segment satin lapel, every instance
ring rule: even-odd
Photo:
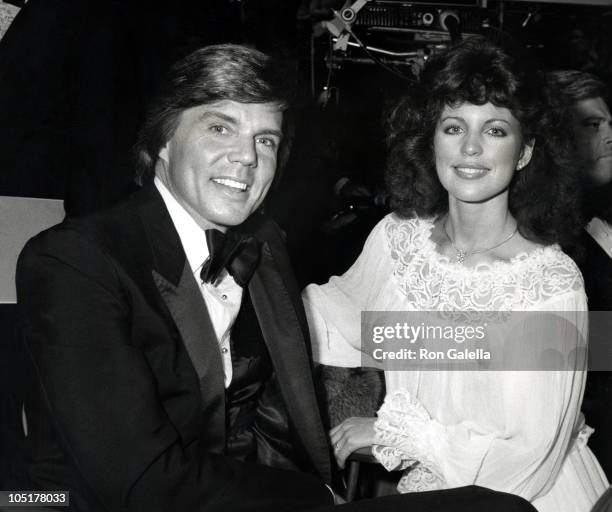
[[[215,332],[199,289],[187,262],[185,262],[184,270],[176,287],[156,271],[152,271],[154,280],[176,324],[199,379],[205,418],[204,428],[208,446],[218,453],[222,453],[225,445],[225,402],[223,365]]]
[[[327,479],[330,474],[330,468],[328,444],[321,422],[310,369],[311,365],[305,346],[306,341],[299,323],[297,314],[285,285],[279,272],[268,242],[262,246],[261,262],[249,285],[249,291],[277,376],[289,416],[295,428],[319,473]]]
[[[191,272],[178,235],[163,201],[154,185],[149,185],[138,193],[138,210],[146,235],[152,257],[152,278],[180,334],[185,347],[198,376],[205,420],[203,433],[206,437],[206,445],[211,447],[212,451],[223,452],[225,444],[225,395],[223,367],[215,332],[196,281]]]

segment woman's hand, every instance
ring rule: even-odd
[[[335,457],[339,467],[344,468],[346,458],[354,451],[360,448],[371,446],[375,443],[375,434],[374,425],[376,418],[352,417],[343,421],[342,423],[330,430],[330,438],[334,452]]]

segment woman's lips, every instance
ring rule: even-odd
[[[455,169],[456,174],[465,179],[477,179],[482,177],[489,172],[489,168],[484,167],[464,166],[454,166],[454,171]]]

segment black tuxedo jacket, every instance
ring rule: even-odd
[[[585,281],[585,289],[588,299],[589,310],[596,311],[612,311],[612,260],[604,250],[591,235],[584,231],[582,237],[582,246],[584,250],[583,258],[579,265]]]
[[[589,440],[589,445],[597,457],[609,479],[612,479],[612,372],[608,371],[604,372],[589,372],[583,402],[583,410],[588,424],[596,430]],[[584,278],[589,310],[594,311],[612,311],[612,260],[604,250],[585,230],[582,236],[582,246],[584,253],[579,265]]]
[[[111,209],[80,220],[68,220],[30,240],[19,259],[17,276],[18,298],[21,322],[20,333],[26,352],[22,383],[28,432],[20,449],[26,472],[15,478],[19,489],[69,489],[76,508],[89,511],[106,510],[187,511],[290,510],[330,503],[331,495],[322,483],[330,478],[329,453],[316,402],[311,372],[306,321],[299,294],[277,228],[260,214],[249,222],[249,230],[262,241],[262,259],[248,289],[264,336],[288,415],[288,432],[296,466],[315,475],[238,462],[224,455],[226,428],[224,377],[217,339],[201,295],[168,212],[155,187],[150,185]]]

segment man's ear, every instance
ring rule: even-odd
[[[516,170],[520,170],[524,168],[530,162],[535,144],[535,139],[531,139],[526,142],[523,146],[519,160],[517,163]]]

